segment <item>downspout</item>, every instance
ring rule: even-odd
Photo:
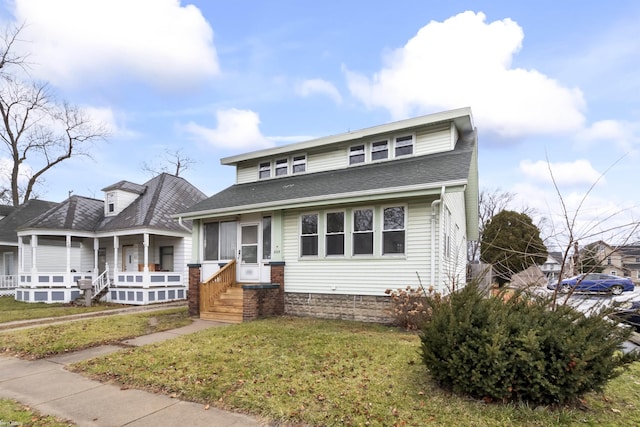
[[[441,186],[441,191],[440,198],[435,200],[431,204],[431,258],[431,280],[430,285],[436,288],[434,285],[435,283],[435,258],[436,254],[435,245],[435,229],[436,211],[435,209],[436,205],[439,205],[441,209],[443,199],[445,191],[445,186]]]

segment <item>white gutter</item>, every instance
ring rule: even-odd
[[[442,207],[442,203],[444,196],[445,192],[445,188],[444,184],[441,188],[440,199],[434,200],[431,204],[431,263],[431,287],[432,285],[437,292],[439,289],[439,283],[437,288],[435,285],[435,258],[436,254],[435,245],[435,225],[436,215],[435,206],[438,205],[441,211]]]

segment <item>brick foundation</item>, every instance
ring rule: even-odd
[[[285,293],[285,313],[289,315],[313,317],[329,319],[351,320],[387,324],[392,323],[393,319],[390,314],[391,298],[384,296],[350,295],[299,293]]]
[[[200,311],[199,304],[200,300],[199,296],[201,277],[201,264],[188,264],[189,271],[188,300],[188,307],[189,315],[193,317],[199,317]]]
[[[259,318],[276,316],[281,314],[278,309],[281,304],[278,299],[280,292],[279,284],[267,284],[265,285],[243,285],[243,321],[247,321],[254,320]]]

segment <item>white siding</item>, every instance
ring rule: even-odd
[[[321,153],[314,153],[307,156],[307,172],[311,173],[316,172],[339,169],[347,167],[348,165],[347,159],[348,153],[346,146],[339,147],[334,147],[334,149],[330,151]]]
[[[284,259],[286,264],[285,269],[285,291],[290,292],[349,294],[362,295],[383,295],[386,289],[403,288],[407,286],[418,287],[418,274],[425,288],[429,286],[430,268],[429,258],[430,250],[430,200],[424,199],[407,204],[406,245],[406,256],[380,256],[380,205],[376,206],[376,224],[374,245],[377,249],[377,254],[365,257],[357,257],[349,256],[333,258],[320,257],[302,260],[299,256],[299,212],[292,212],[285,215]],[[350,245],[345,244],[345,254],[350,254]],[[345,236],[345,243],[351,239],[348,231]],[[322,232],[319,239],[322,242]]]
[[[466,235],[466,217],[464,209],[464,192],[455,192],[453,193],[446,193],[444,199],[444,209],[441,211],[446,215],[447,209],[451,214],[451,220],[448,224],[444,219],[440,222],[442,227],[448,226],[448,230],[443,230],[442,237],[448,235],[450,238],[450,248],[448,256],[444,253],[445,242],[441,241],[442,268],[440,280],[445,287],[450,287],[454,282],[458,287],[465,284],[466,278],[467,246]]]
[[[236,178],[238,184],[258,181],[258,165],[257,161],[252,163],[244,164],[237,166]]]
[[[453,150],[454,146],[454,142],[451,137],[451,131],[449,125],[444,125],[437,128],[431,128],[425,131],[425,130],[416,133],[415,152],[416,155],[423,155]]]

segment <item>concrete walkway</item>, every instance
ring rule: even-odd
[[[65,365],[121,350],[122,346],[108,345],[35,361],[26,361],[14,357],[0,356],[0,397],[11,398],[27,405],[45,415],[53,415],[73,422],[78,426],[103,426],[107,427],[126,426],[217,426],[258,426],[265,425],[254,418],[213,408],[206,409],[202,404],[183,401],[164,395],[131,389],[122,389],[118,386],[92,380],[66,370]],[[173,330],[143,336],[122,342],[127,345],[140,346],[165,340],[192,333],[204,329],[226,325],[221,323],[196,319],[191,325]],[[0,420],[7,423],[12,420]]]

